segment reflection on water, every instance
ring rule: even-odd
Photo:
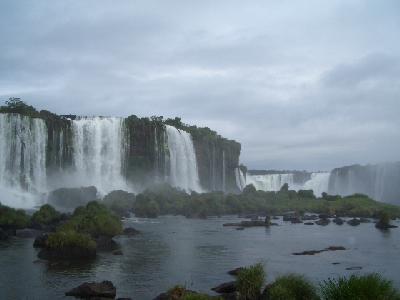
[[[312,280],[319,281],[329,277],[357,273],[379,272],[394,281],[395,285],[400,287],[400,280],[396,273],[400,268],[399,252],[400,248],[400,228],[385,233],[375,229],[373,223],[365,224],[355,227],[331,224],[325,227],[283,223],[279,221],[281,226],[267,228],[250,228],[239,231],[231,227],[222,227],[222,223],[238,221],[235,217],[214,218],[207,220],[197,220],[168,216],[153,220],[132,218],[125,220],[126,226],[132,226],[142,231],[142,234],[134,237],[118,237],[124,256],[116,256],[102,252],[96,260],[86,263],[70,263],[66,262],[51,264],[37,260],[37,250],[33,249],[31,239],[16,239],[0,243],[0,299],[32,298],[37,299],[63,299],[65,291],[85,281],[102,280],[111,280],[116,285],[118,297],[131,297],[135,299],[151,299],[161,292],[176,284],[184,284],[188,287],[199,291],[210,292],[210,288],[219,283],[233,279],[225,273],[230,269],[259,262],[264,262],[269,282],[279,275],[290,272],[304,273]],[[347,247],[346,251],[325,252],[312,256],[293,256],[293,252],[323,249],[332,245]],[[346,268],[361,266],[362,270],[346,270]]]

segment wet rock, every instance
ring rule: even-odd
[[[314,255],[323,252],[329,251],[333,251],[346,250],[346,248],[341,246],[330,246],[326,248],[321,250],[310,250],[299,252],[291,253],[294,255]]]
[[[324,219],[333,218],[333,216],[328,214],[320,214],[317,216],[321,219]]]
[[[348,224],[352,226],[357,226],[361,224],[359,223],[361,223],[359,219],[354,218],[352,219],[347,221],[347,225]]]
[[[342,225],[344,223],[343,219],[342,219],[339,217],[338,217],[334,219],[333,222],[334,223],[337,225]]]
[[[134,236],[140,233],[140,231],[135,229],[136,228],[130,227],[126,227],[128,228],[124,228],[123,231],[123,235],[130,236]]]
[[[16,236],[20,238],[35,238],[42,234],[42,231],[36,229],[24,228],[25,229],[20,229],[16,230]]]
[[[318,219],[319,219],[317,215],[304,215],[302,218],[303,221],[314,221]]]
[[[242,271],[244,269],[243,267],[239,267],[237,268],[236,268],[232,270],[228,271],[228,274],[233,276],[237,276],[241,270]]]
[[[330,222],[330,220],[326,218],[322,218],[315,222],[317,225],[323,226],[327,226]]]
[[[94,259],[96,256],[96,249],[85,248],[77,247],[63,247],[65,248],[57,249],[52,249],[44,248],[38,253],[38,257],[41,259],[50,260],[50,261],[54,260],[56,261],[63,260],[67,259],[68,260]]]
[[[244,230],[244,227],[237,227],[236,230]]]
[[[231,281],[219,285],[211,289],[212,290],[217,293],[222,294],[226,294],[233,293],[237,291],[237,282],[235,281]]]
[[[375,225],[376,228],[383,230],[387,230],[391,228],[397,228],[398,226],[385,223],[381,222],[378,221]]]
[[[42,234],[36,237],[34,241],[33,246],[35,248],[45,248],[48,238],[48,234],[46,233],[42,233]]]
[[[339,265],[341,263],[339,262],[333,262],[332,265]]]
[[[96,239],[96,249],[100,251],[112,251],[118,249],[118,245],[112,238],[105,236],[101,236]]]
[[[359,218],[360,223],[369,223],[372,221],[370,219],[361,217],[362,218]]]
[[[312,222],[305,222],[304,225],[314,225],[314,223]]]
[[[121,250],[117,249],[119,250],[115,250],[111,253],[114,255],[119,255],[117,256],[123,255],[123,254],[122,250]]]
[[[303,223],[301,219],[298,217],[293,217],[295,218],[291,218],[290,222],[293,224],[296,224]]]
[[[116,289],[111,281],[104,281],[100,282],[86,282],[75,288],[65,293],[66,296],[73,296],[83,298],[92,298],[96,297],[109,298],[113,299],[116,295]]]
[[[360,266],[356,266],[352,267],[347,267],[346,270],[360,270],[363,268]]]

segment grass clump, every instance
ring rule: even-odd
[[[356,300],[396,300],[400,299],[400,295],[393,286],[392,282],[381,277],[381,275],[373,273],[375,274],[364,275],[364,276],[353,275],[348,278],[342,277],[335,279],[329,279],[320,284],[322,299],[327,300],[345,300],[349,299]]]
[[[261,263],[260,263],[244,268],[238,273],[237,280],[238,286],[238,290],[243,299],[246,300],[258,299],[260,296],[262,287],[263,287],[266,277],[265,272]]]
[[[295,274],[290,274],[277,278],[276,280],[272,285],[269,290],[270,300],[315,300],[319,299],[316,289],[312,283],[310,282],[303,276]]]
[[[70,220],[60,228],[60,231],[75,231],[80,233],[87,234],[94,238],[102,236],[111,237],[122,233],[122,224],[120,219],[110,211],[103,205],[95,201],[91,201],[85,206],[79,207],[75,210]]]
[[[76,248],[90,250],[95,250],[97,244],[91,239],[89,235],[76,232],[77,231],[58,231],[58,232],[50,234],[47,241],[47,246],[49,249],[56,250],[68,248]]]
[[[46,205],[41,206],[39,210],[40,211],[35,212],[32,217],[31,220],[32,224],[35,224],[43,226],[44,225],[48,225],[58,221],[60,219],[61,215],[59,212],[54,209],[55,208],[48,204],[44,204]]]

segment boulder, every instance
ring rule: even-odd
[[[42,234],[36,237],[34,241],[33,246],[35,248],[45,248],[48,238],[48,233],[42,233]]]
[[[370,219],[361,217],[362,218],[359,218],[360,223],[369,223],[372,221]]]
[[[316,215],[304,215],[302,218],[303,221],[314,221],[318,219],[318,216]]]
[[[375,225],[376,228],[383,230],[387,230],[391,228],[396,228],[399,226],[389,224],[382,222],[378,221]]]
[[[347,221],[347,225],[348,224],[352,226],[357,226],[361,224],[359,223],[361,223],[359,219],[354,218],[352,219]]]
[[[330,222],[330,220],[326,218],[322,218],[315,222],[317,225],[323,226],[327,226]]]
[[[35,229],[26,228],[22,229],[17,229],[16,232],[16,236],[20,238],[35,238],[41,235],[42,233],[42,231]]]
[[[118,249],[118,244],[110,237],[104,236],[100,236],[95,240],[96,242],[96,249],[100,251],[112,251]]]
[[[116,289],[111,281],[104,281],[100,282],[86,282],[77,287],[72,289],[64,294],[67,296],[72,296],[82,298],[92,298],[96,297],[101,298],[107,298],[114,299],[116,295]]]
[[[136,228],[130,227],[126,227],[128,228],[124,228],[123,231],[123,235],[130,236],[134,236],[140,233],[140,231],[135,229]]]
[[[339,217],[336,218],[332,221],[337,225],[342,225],[344,223],[343,219],[342,219]]]
[[[237,282],[235,281],[231,281],[219,285],[211,289],[212,290],[217,293],[222,294],[226,294],[233,293],[237,291]]]
[[[305,222],[304,225],[314,225],[314,223],[312,222]]]
[[[237,276],[241,270],[242,271],[244,269],[243,267],[239,267],[237,268],[236,268],[232,270],[228,271],[228,274],[233,276]]]
[[[290,221],[293,225],[294,224],[302,223],[302,220],[298,217],[293,217],[295,218],[291,218]]]

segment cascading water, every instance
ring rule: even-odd
[[[319,197],[323,192],[327,192],[328,190],[330,174],[329,172],[318,172],[316,173],[311,173],[311,179],[305,182],[302,188],[301,189],[309,190],[313,190],[315,195]]]
[[[270,191],[279,191],[284,184],[286,183],[290,186],[288,187],[293,187],[294,185],[293,174],[276,174],[256,175],[246,174],[246,185],[252,184],[257,190]]]
[[[235,169],[235,176],[237,187],[238,187],[240,191],[242,191],[246,185],[246,179],[244,174],[240,168],[238,167],[236,168]]]
[[[123,119],[117,118],[94,117],[92,118],[80,118],[73,121],[73,135],[74,163],[77,177],[80,181],[82,186],[92,185],[96,186],[100,193],[106,193],[113,190],[120,189],[127,190],[126,183],[122,175],[123,145]]]
[[[168,142],[170,169],[169,183],[174,186],[189,191],[194,191],[201,192],[202,190],[200,186],[196,156],[191,135],[187,132],[166,124],[166,129]]]
[[[33,206],[35,200],[33,196],[46,191],[46,157],[47,135],[47,128],[45,122],[41,119],[24,116],[16,114],[0,114],[0,202],[11,206],[24,208]]]

